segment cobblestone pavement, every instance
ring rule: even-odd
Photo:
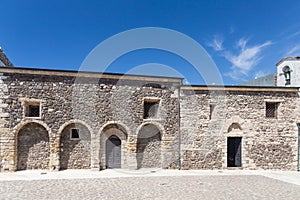
[[[27,200],[32,199],[124,199],[286,199],[300,199],[300,186],[298,185],[289,183],[259,175],[196,175],[185,176],[148,176],[136,177],[98,178],[66,179],[30,180],[13,180],[0,182],[0,199],[23,199]]]

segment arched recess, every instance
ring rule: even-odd
[[[91,167],[91,131],[90,127],[85,124],[85,123],[78,120],[72,120],[62,125],[58,132],[60,136],[60,169],[87,169]]]
[[[49,169],[50,157],[50,151],[49,136],[51,133],[50,129],[45,123],[35,120],[31,120],[20,123],[15,129],[16,135],[16,141],[17,157],[16,168],[17,170],[36,169]]]
[[[127,164],[127,140],[128,136],[127,127],[118,123],[117,123],[111,122],[113,123],[108,123],[103,126],[100,130],[100,167],[101,169],[112,168],[124,168]],[[110,163],[106,163],[109,161],[115,161],[117,162]],[[120,161],[120,164],[117,163]]]
[[[163,132],[157,126],[151,123],[146,123],[148,124],[143,124],[140,128],[137,135],[138,136],[137,141],[137,152],[136,156],[137,162],[137,167],[138,169],[143,168],[161,168],[162,166],[161,144],[162,136],[161,132]]]

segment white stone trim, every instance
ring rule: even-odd
[[[71,119],[73,120],[70,120],[66,122],[62,125],[60,127],[58,131],[58,136],[60,139],[62,131],[69,125],[72,124],[80,124],[84,125],[89,131],[92,139],[93,131],[89,125],[85,122],[81,120],[75,119]]]
[[[36,123],[41,125],[48,131],[49,139],[50,137],[52,132],[50,128],[47,124],[40,120],[34,119],[26,119],[26,120],[21,122],[13,128],[15,134],[20,131],[21,128],[27,124],[32,123]]]
[[[99,150],[99,154],[100,168],[105,168],[106,164],[106,142],[109,137],[113,135],[117,136],[121,141],[121,168],[127,168],[128,166],[127,161],[128,151],[127,153],[128,135],[130,134],[129,129],[126,125],[121,122],[115,121],[109,121],[102,126],[98,132],[99,138],[99,142],[100,146],[98,152]],[[105,130],[109,125],[114,125],[118,127],[118,128],[123,134],[116,133],[112,134],[105,134]]]
[[[22,97],[18,99],[20,100],[18,101],[20,101],[23,108],[22,112],[23,118],[24,119],[41,119],[42,117],[42,104],[46,102],[45,100],[32,98],[26,98]],[[39,105],[39,117],[32,117],[26,116],[26,107],[30,105]]]
[[[235,167],[227,167],[227,143],[228,137],[241,137],[241,167],[236,167],[236,169],[247,168],[249,164],[246,163],[247,160],[249,160],[247,153],[248,153],[245,148],[246,147],[247,137],[249,134],[250,122],[238,116],[234,116],[231,118],[226,120],[222,130],[223,134],[223,138],[221,141],[223,142],[222,147],[222,152],[224,152],[222,158],[222,168],[227,169],[235,169]],[[230,127],[233,124],[238,124],[240,128],[240,130],[235,130],[228,132]]]
[[[103,131],[107,126],[112,125],[118,125],[125,129],[127,136],[130,135],[130,129],[123,123],[119,121],[109,121],[107,122],[101,126],[101,128],[99,130],[97,135],[101,136],[103,133]]]
[[[280,103],[286,101],[283,99],[264,99],[264,102],[276,103]]]

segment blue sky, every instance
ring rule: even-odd
[[[216,64],[226,85],[235,84],[268,74],[276,72],[275,64],[282,58],[286,56],[300,56],[300,2],[295,0],[275,1],[262,1],[256,0],[250,1],[236,0],[186,1],[166,0],[150,1],[133,0],[115,1],[81,1],[75,0],[71,1],[57,0],[48,1],[34,0],[1,0],[0,19],[1,17],[0,45],[15,66],[57,69],[78,69],[85,58],[99,43],[118,33],[131,29],[143,27],[162,27],[178,31],[196,40],[209,54]],[[145,49],[132,52],[122,56],[113,63],[107,71],[111,72],[126,73],[135,66],[141,65],[149,67],[149,63],[158,63],[157,67],[168,66],[182,74],[192,84],[205,84],[202,79],[192,68],[189,62],[178,56],[168,52],[152,49]]]

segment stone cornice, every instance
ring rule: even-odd
[[[295,93],[299,92],[299,88],[293,87],[262,87],[254,86],[256,87],[246,86],[208,86],[202,85],[204,86],[181,86],[181,90],[186,91],[190,90],[191,91],[220,91],[239,92],[286,92]]]
[[[62,70],[43,69],[31,68],[26,68],[16,67],[12,68],[0,67],[0,73],[4,74],[18,74],[33,75],[54,76],[76,77],[85,78],[98,78],[109,79],[126,80],[141,81],[158,82],[175,83],[180,84],[182,80],[182,78],[173,77],[153,76],[142,75],[124,74],[111,73],[91,72],[80,71]]]

